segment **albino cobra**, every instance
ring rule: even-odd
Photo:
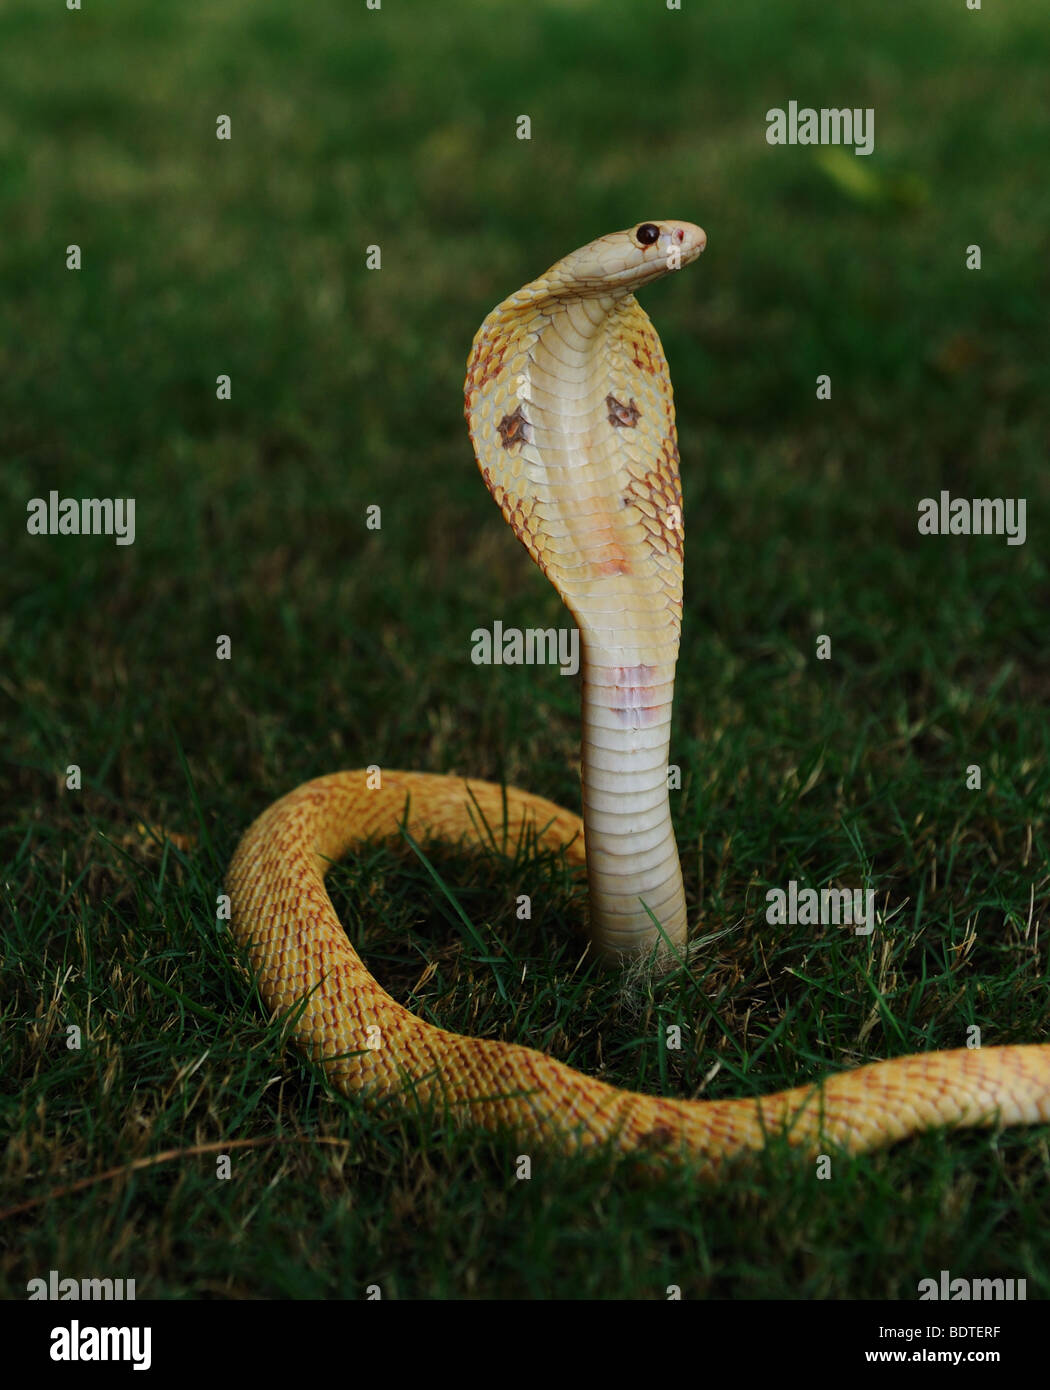
[[[400,1095],[403,1104],[435,1107],[461,1125],[512,1132],[522,1140],[574,1151],[606,1142],[655,1157],[690,1157],[710,1168],[782,1131],[807,1154],[831,1144],[858,1152],[934,1127],[1033,1123],[1050,1119],[1050,1046],[1018,1046],[934,1053],[884,1061],[769,1097],[703,1101],[654,1097],[611,1087],[527,1046],[454,1034],[420,1021],[380,988],[349,943],[324,887],[326,867],[366,838],[396,836],[401,824],[415,837],[477,838],[504,823],[513,840],[530,825],[543,846],[564,846],[569,862],[588,867],[590,931],[595,950],[608,958],[685,944],[687,913],[666,788],[670,717],[682,606],[683,529],[672,391],[661,344],[633,291],[701,255],[706,233],[688,222],[662,220],[600,238],[562,260],[489,313],[474,340],[465,383],[466,414],[479,468],[504,516],[569,608],[582,635],[582,818],[524,791],[450,777],[382,770],[379,789],[362,769],[311,780],[270,807],[247,832],[228,871],[234,935],[247,949],[264,1001],[276,1015],[295,1010],[294,1038],[340,1090],[373,1104]]]

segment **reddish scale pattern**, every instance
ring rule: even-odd
[[[658,669],[647,664],[614,668],[613,701],[607,707],[625,727],[644,727],[663,716],[664,706],[659,700],[655,689],[651,683]]]
[[[635,367],[648,373],[654,375],[662,371],[660,363],[655,361],[653,355],[654,339],[645,333],[638,338],[632,338],[631,345],[633,353],[632,363]]]
[[[548,576],[548,566],[536,543],[532,519],[535,503],[529,499],[524,499],[495,481],[489,467],[479,464],[479,468],[487,488],[499,507],[505,520],[528,551],[530,556],[544,574]]]
[[[643,502],[656,511],[656,518],[650,517],[647,511],[641,509],[642,523],[646,530],[649,544],[660,554],[672,553],[680,563],[684,557],[684,530],[681,520],[682,498],[678,468],[678,451],[673,437],[669,437],[662,443],[662,465],[648,472],[642,480],[632,478],[627,488],[627,495],[636,502]]]
[[[477,344],[468,363],[465,390],[466,414],[469,420],[472,398],[500,374],[507,347],[506,340],[489,340],[485,339]]]
[[[610,542],[601,547],[594,561],[594,571],[600,575],[605,576],[628,575],[632,573],[632,568],[626,553],[618,542]]]

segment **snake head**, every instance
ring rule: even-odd
[[[629,229],[599,238],[556,263],[539,282],[555,293],[571,292],[577,295],[625,294],[692,262],[705,250],[707,238],[703,229],[692,223],[675,219],[663,219],[640,223]]]

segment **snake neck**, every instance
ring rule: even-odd
[[[592,942],[604,957],[685,943],[686,908],[668,801],[667,772],[671,712],[682,608],[682,519],[673,402],[667,368],[657,334],[632,294],[623,293],[521,303],[521,293],[492,312],[475,341],[467,378],[468,419],[483,475],[503,514],[571,611],[582,634],[582,774]]]
[[[607,957],[649,950],[682,949],[686,940],[687,917],[679,858],[670,814],[668,788],[668,759],[677,639],[661,650],[632,650],[600,643],[595,636],[582,634],[583,657],[581,778],[590,900],[590,931],[595,948]]]

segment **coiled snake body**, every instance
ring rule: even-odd
[[[608,1141],[622,1149],[690,1156],[713,1165],[782,1131],[807,1153],[829,1144],[862,1151],[930,1127],[1033,1123],[1050,1119],[1050,1047],[1032,1045],[933,1053],[879,1063],[762,1099],[693,1101],[643,1095],[612,1087],[527,1046],[458,1035],[422,1022],[381,989],[349,943],[324,888],[325,869],[358,842],[405,828],[414,836],[477,837],[480,823],[506,827],[513,838],[530,825],[543,846],[564,846],[571,862],[587,865],[591,935],[595,949],[609,958],[684,945],[687,911],[666,792],[670,715],[682,606],[683,532],[673,400],[667,367],[657,334],[633,295],[637,288],[696,259],[707,242],[702,229],[667,219],[601,238],[564,259],[491,311],[474,339],[465,385],[466,413],[479,467],[504,516],[569,607],[581,634],[583,819],[527,792],[482,782],[383,769],[378,789],[361,769],[308,782],[269,808],[246,833],[228,871],[234,937],[247,948],[264,1001],[276,1013],[295,1010],[294,1039],[340,1089],[374,1103],[395,1096],[436,1107],[464,1125],[498,1129],[571,1150]]]

